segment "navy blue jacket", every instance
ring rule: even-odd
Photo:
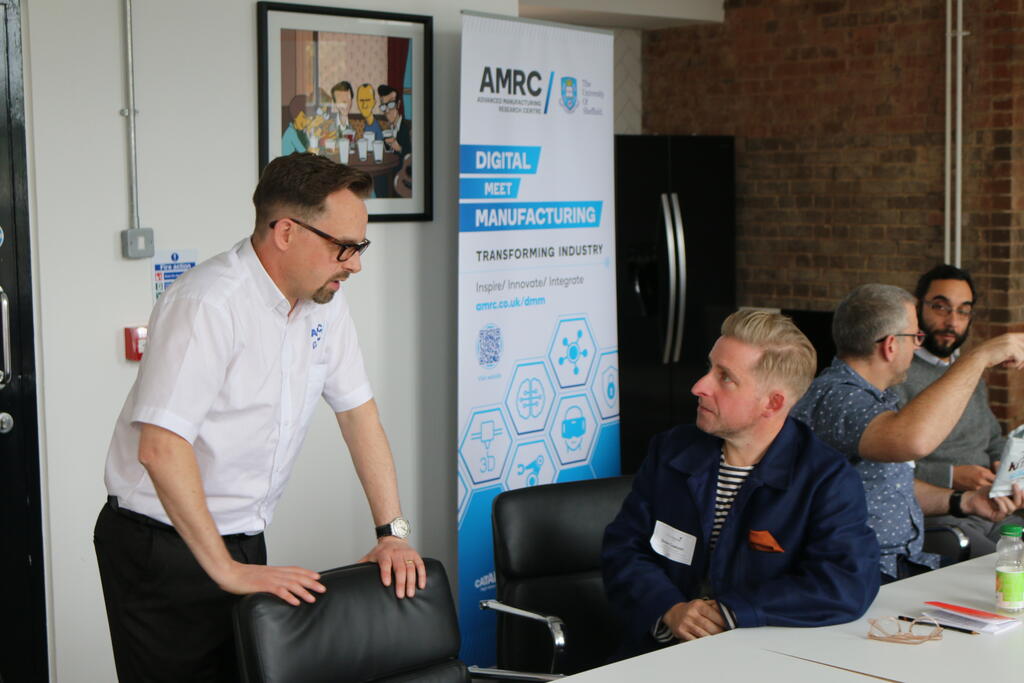
[[[806,425],[789,418],[759,464],[747,477],[722,528],[714,554],[709,549],[722,440],[686,424],[653,437],[648,454],[619,513],[605,532],[603,555],[604,584],[612,605],[622,619],[625,631],[618,657],[632,656],[659,647],[650,634],[658,619],[673,605],[701,597],[702,579],[707,576],[713,597],[732,611],[738,627],[774,626],[818,626],[846,622],[862,616],[879,590],[879,546],[868,524],[864,490],[860,478],[842,455],[816,438]],[[691,565],[671,560],[654,551],[650,543],[656,520],[697,538]],[[782,552],[764,551],[764,533],[754,535],[760,549],[751,544],[751,533],[768,531]]]

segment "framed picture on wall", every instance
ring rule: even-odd
[[[313,152],[364,171],[373,178],[373,192],[367,203],[370,221],[432,221],[432,17],[259,1],[257,6],[259,89],[259,160],[261,169],[274,158],[296,152]]]

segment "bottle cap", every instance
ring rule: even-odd
[[[1022,527],[1018,525],[1002,525],[1000,532],[1001,536],[1022,537]]]

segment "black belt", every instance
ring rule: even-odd
[[[173,526],[134,511],[120,507],[119,502],[116,496],[107,496],[107,503],[113,512],[123,517],[131,520],[142,525],[177,534],[176,530]],[[226,540],[238,539],[240,540],[262,535],[262,531],[258,534],[250,534],[240,533],[221,536]]]

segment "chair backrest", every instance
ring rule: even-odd
[[[608,606],[601,573],[601,549],[605,528],[618,513],[632,483],[631,476],[529,487],[505,492],[495,498],[493,510],[493,529],[497,599],[508,605],[561,618],[566,624],[566,650],[559,673],[571,674],[603,664],[615,649],[619,627]],[[544,624],[498,614],[497,657],[499,667],[524,671],[545,671],[550,666],[552,649],[550,637]]]
[[[464,664],[457,659],[460,642],[458,625],[448,581],[442,563],[426,558],[427,586],[412,598],[397,599],[393,587],[383,587],[377,564],[363,563],[322,572],[320,580],[328,590],[313,603],[294,607],[269,594],[248,595],[239,601],[234,612],[235,640],[244,683],[345,683],[419,681],[466,683],[470,680]]]

